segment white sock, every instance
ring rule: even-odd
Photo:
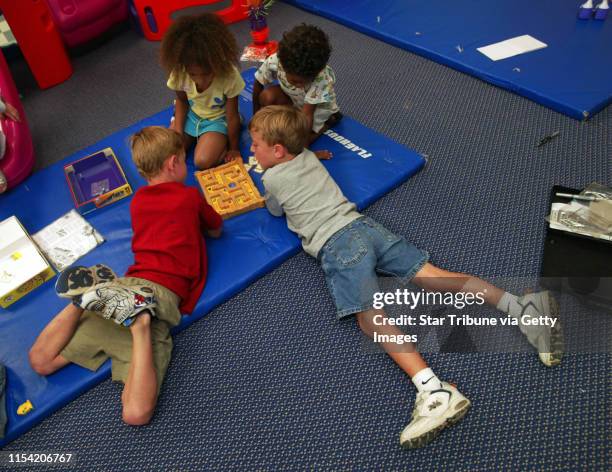
[[[496,308],[506,314],[514,318],[517,318],[521,315],[522,309],[521,305],[518,302],[518,297],[505,291]]]
[[[441,382],[434,373],[431,368],[425,368],[418,372],[412,379],[412,381],[419,392],[426,391],[430,391],[442,388]]]

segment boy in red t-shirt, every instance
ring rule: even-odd
[[[90,268],[75,266],[61,273],[56,283],[57,295],[74,300],[41,331],[29,354],[32,367],[40,375],[48,375],[72,362],[94,371],[110,357],[112,361],[112,378],[125,384],[122,395],[123,421],[132,425],[148,424],[154,412],[160,388],[171,356],[172,346],[170,328],[180,322],[181,313],[191,314],[205,284],[207,264],[205,243],[202,233],[212,237],[220,237],[222,219],[204,200],[196,188],[184,186],[187,171],[182,138],[175,131],[161,127],[145,127],[131,138],[132,157],[140,173],[149,183],[136,192],[130,206],[133,231],[132,247],[134,254],[134,263],[123,278],[115,278],[112,270],[101,264]]]

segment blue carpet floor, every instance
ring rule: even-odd
[[[425,356],[439,376],[456,382],[475,404],[466,418],[425,449],[405,452],[398,447],[398,433],[409,420],[414,398],[414,386],[385,355],[372,352],[364,343],[354,322],[337,322],[320,267],[302,252],[177,336],[174,355],[153,423],[141,429],[128,428],[120,420],[120,387],[107,381],[90,391],[8,446],[3,451],[73,451],[79,456],[81,470],[128,471],[360,470],[479,471],[611,471],[611,354],[602,352],[570,354],[559,369],[545,369],[532,353],[463,353],[427,352]],[[612,184],[612,113],[609,107],[584,124],[513,94],[285,4],[276,4],[269,20],[273,37],[303,21],[320,25],[330,36],[334,49],[331,62],[337,74],[340,105],[347,114],[399,142],[429,156],[429,164],[420,174],[370,207],[366,213],[430,252],[435,263],[449,269],[474,273],[487,278],[536,277],[539,272],[549,189],[554,184],[580,187],[594,181]],[[162,96],[165,104],[171,99],[161,80],[142,81],[159,73],[154,60],[156,46],[127,33],[106,46],[76,61],[75,81],[23,100],[38,120],[31,128],[46,133],[49,106],[73,102],[85,118],[92,105],[99,111],[100,127],[84,126],[66,113],[57,113],[57,129],[79,128],[78,137],[91,136],[86,143],[96,142],[99,129],[112,130],[116,120],[138,107],[144,117],[166,105],[144,110]],[[122,81],[97,80],[119,54],[135,72],[116,71]],[[540,148],[535,147],[542,137],[559,130],[559,137]],[[231,28],[247,43],[249,33],[239,24]],[[149,87],[140,104],[130,101],[142,87]],[[48,136],[55,149],[60,149],[59,137]],[[58,158],[72,153],[70,140]],[[95,82],[96,102],[86,91]],[[34,466],[18,470],[43,470]]]

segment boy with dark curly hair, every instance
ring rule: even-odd
[[[331,48],[327,35],[318,27],[304,23],[284,33],[279,45],[278,53],[269,56],[256,73],[253,94],[253,112],[255,113],[262,107],[270,105],[291,105],[302,110],[306,115],[311,131],[308,142],[309,145],[326,130],[339,122],[342,117],[337,104],[334,86],[336,79],[334,72],[328,64],[331,52]],[[318,158],[328,158],[332,155],[327,151],[315,152]],[[271,85],[276,79],[279,85]]]
[[[206,169],[217,165],[224,159],[228,161],[239,157],[240,116],[238,110],[238,96],[245,85],[238,69],[238,48],[235,38],[220,18],[213,13],[179,17],[170,27],[165,34],[161,45],[161,64],[169,75],[167,86],[176,92],[175,115],[170,127],[183,136],[186,151],[196,141],[194,156],[195,165],[200,169]]]

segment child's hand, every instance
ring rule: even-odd
[[[328,160],[332,158],[334,156],[333,155],[330,151],[326,150],[317,150],[319,151],[314,151],[315,156],[319,159],[322,160]]]
[[[4,112],[0,114],[0,116],[4,119],[10,119],[16,122],[20,122],[21,120],[19,114],[19,113],[16,108],[9,103],[5,103],[6,108]]]
[[[228,150],[225,156],[225,161],[226,163],[231,161],[235,159],[239,159],[242,160],[242,157],[239,150]]]
[[[176,120],[174,116],[171,119],[169,126],[169,129],[173,130],[177,132],[182,135],[183,130],[179,130],[176,124]]]
[[[206,236],[216,239],[220,237],[222,233],[222,228],[220,228],[213,230],[211,229],[207,229],[206,232]]]

